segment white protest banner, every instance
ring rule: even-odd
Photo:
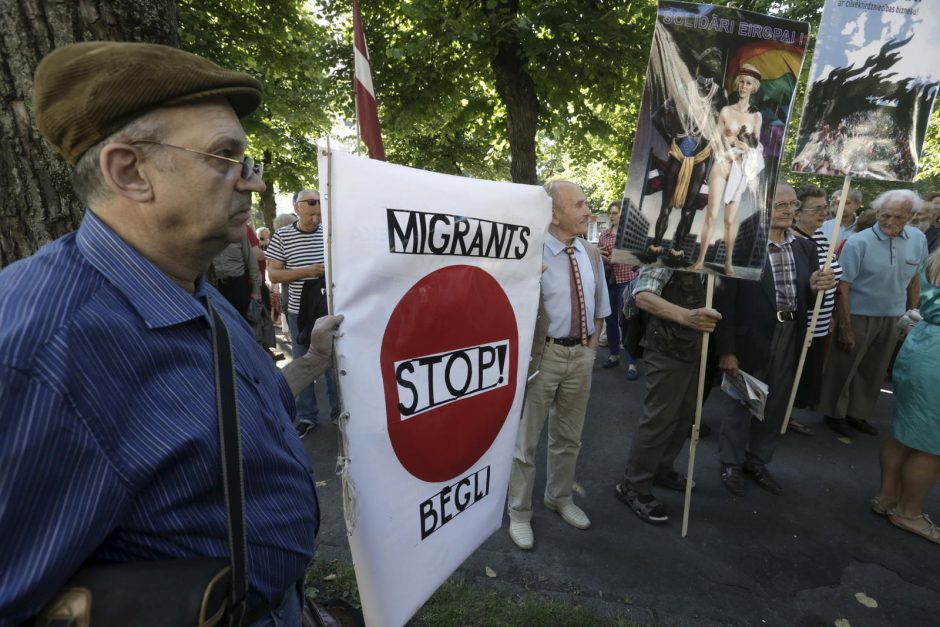
[[[321,152],[320,168],[334,312],[346,316],[336,345],[340,390],[345,409],[347,512],[352,553],[364,615],[369,625],[403,625],[441,584],[501,524],[538,303],[543,235],[551,216],[551,202],[541,187],[476,180],[421,171],[337,152]]]
[[[793,163],[793,171],[886,180],[912,181],[917,172],[920,153],[940,79],[940,67],[936,62],[940,52],[937,30],[940,25],[940,3],[935,0],[827,0],[824,6]]]

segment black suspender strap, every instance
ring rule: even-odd
[[[244,491],[240,429],[233,356],[229,335],[224,323],[207,296],[202,301],[208,312],[211,324],[216,388],[216,397],[224,492],[228,524],[229,545],[232,573],[231,605],[229,615],[229,624],[240,625],[245,615],[248,588],[247,569],[247,547],[245,535]]]

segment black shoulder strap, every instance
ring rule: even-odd
[[[240,427],[232,349],[228,332],[221,318],[207,297],[202,301],[209,314],[211,323],[216,386],[216,394],[223,481],[228,523],[229,547],[232,572],[232,588],[229,624],[240,625],[245,613],[248,586],[247,573],[247,548],[245,534],[244,489]]]

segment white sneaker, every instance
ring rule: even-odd
[[[534,542],[534,536],[530,522],[517,522],[510,520],[509,527],[509,533],[510,537],[517,547],[523,550],[528,550],[532,549]]]
[[[564,505],[559,505],[552,501],[545,499],[542,503],[550,510],[559,513],[563,520],[568,524],[579,529],[586,529],[590,527],[590,520],[582,509],[573,503],[568,503]]]

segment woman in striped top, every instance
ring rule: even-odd
[[[817,323],[813,331],[813,340],[808,351],[795,402],[795,406],[802,408],[813,408],[819,399],[827,340],[830,330],[837,286],[825,292]],[[827,205],[827,197],[826,192],[813,184],[800,189],[797,195],[802,204],[795,213],[794,236],[813,239],[817,247],[820,268],[824,266],[829,246],[829,242],[821,227],[826,215]],[[833,259],[831,266],[837,282],[841,279],[842,269],[837,260]],[[793,430],[805,434],[810,429],[800,425]],[[811,321],[812,311],[809,311],[807,327]]]

